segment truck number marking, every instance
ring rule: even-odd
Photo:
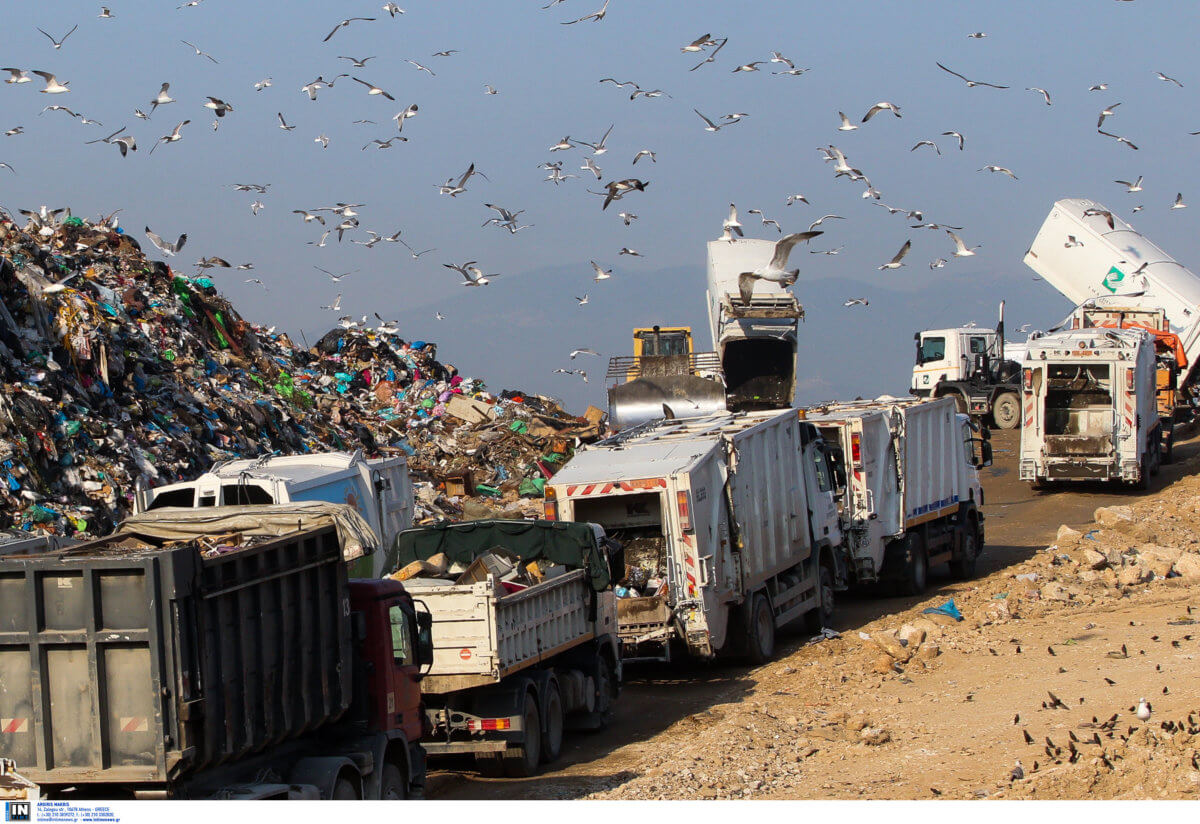
[[[0,733],[26,733],[29,731],[28,718],[0,718]]]
[[[148,717],[121,717],[120,722],[121,732],[127,733],[144,732],[148,731]]]
[[[472,656],[472,651],[468,648],[464,648],[460,650],[459,657],[464,661],[470,660]]]

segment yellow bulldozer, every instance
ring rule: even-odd
[[[725,386],[719,359],[715,352],[694,352],[691,327],[670,327],[654,326],[647,328],[635,328],[633,334],[633,355],[610,358],[607,375],[610,422],[620,430],[657,418],[696,417],[726,410]]]

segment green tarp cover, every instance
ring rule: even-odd
[[[439,553],[445,553],[452,562],[468,564],[480,555],[499,548],[526,561],[543,559],[573,569],[586,569],[590,574],[592,586],[597,592],[606,590],[611,584],[607,560],[597,545],[591,524],[570,522],[498,520],[479,520],[459,523],[434,525],[403,531],[397,538],[398,559],[396,569],[402,568],[415,560],[426,560]]]

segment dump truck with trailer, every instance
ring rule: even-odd
[[[596,729],[606,725],[619,690],[622,669],[617,640],[617,618],[604,530],[593,524],[534,521],[473,521],[416,528],[403,532],[398,540],[399,562],[405,565],[443,555],[451,562],[466,566],[467,581],[414,577],[405,580],[414,598],[432,617],[432,663],[421,684],[428,720],[424,746],[430,757],[472,754],[481,773],[524,777],[559,759],[565,730]],[[504,580],[484,562],[497,554],[522,565],[540,564],[551,569],[546,578],[528,587]]]
[[[1084,199],[1064,199],[1056,202],[1039,230],[1023,262],[1077,307],[1093,298],[1118,297],[1124,307],[1164,311],[1171,332],[1177,335],[1188,364],[1179,368],[1179,390],[1188,401],[1178,411],[1190,414],[1200,393],[1200,372],[1196,367],[1200,354],[1200,278],[1100,203]],[[1070,317],[1059,326],[1070,327]]]
[[[1022,426],[1019,463],[1020,478],[1039,486],[1050,481],[1120,481],[1143,487],[1161,464],[1162,440],[1157,401],[1155,350],[1152,335],[1141,329],[1083,328],[1031,337],[1022,373]]]
[[[322,501],[351,506],[373,528],[382,551],[361,560],[351,569],[351,576],[378,577],[394,558],[392,547],[398,533],[412,525],[415,501],[405,455],[367,460],[359,449],[352,453],[336,452],[267,456],[221,462],[194,480],[150,488],[138,488],[135,497],[135,513],[170,507],[246,506],[311,501]]]
[[[986,429],[974,426],[950,399],[925,400],[883,397],[875,400],[829,404],[807,408],[806,420],[818,429],[835,462],[835,485],[850,583],[857,586],[884,584],[908,594],[918,594],[926,588],[929,567],[946,562],[956,577],[971,578],[984,545],[984,495],[977,468],[990,465],[992,452]]]
[[[296,507],[213,508],[203,511],[204,519],[173,519],[169,509],[129,519],[111,536],[73,546],[0,554],[0,758],[14,759],[19,771],[52,795],[72,787],[83,797],[198,798],[401,798],[419,794],[425,782],[418,670],[430,656],[428,625],[398,581],[348,579],[346,554],[370,529],[348,508],[321,504]]]
[[[772,657],[777,629],[802,620],[814,632],[832,617],[834,589],[845,572],[839,566],[841,537],[827,456],[816,429],[791,410],[730,414],[649,423],[581,450],[546,484],[546,518],[597,523],[624,547],[623,597],[616,602],[622,657],[629,661],[670,661],[678,648],[699,659],[745,654],[759,662]]]

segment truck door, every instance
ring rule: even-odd
[[[920,333],[918,338],[917,363],[914,369],[912,389],[920,391],[932,391],[936,384],[943,380],[959,378],[958,374],[952,374],[951,365],[947,358],[947,336],[943,333]]]

